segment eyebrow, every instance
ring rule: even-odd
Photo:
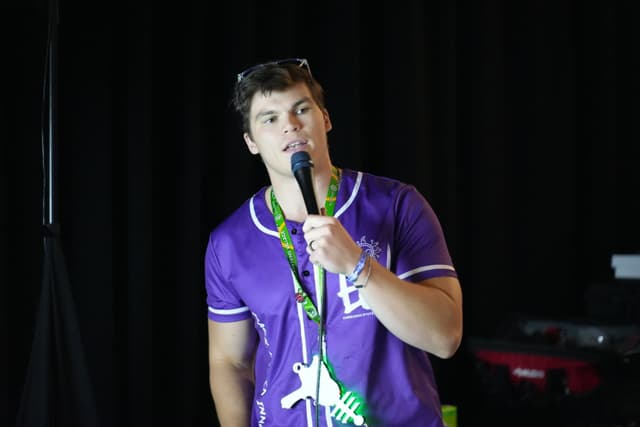
[[[302,104],[313,101],[310,97],[304,97],[293,104],[292,105],[290,109],[294,110]],[[273,114],[277,114],[275,110],[270,110],[266,111],[262,111],[256,114],[254,119],[257,120],[261,118],[261,117],[268,116]]]

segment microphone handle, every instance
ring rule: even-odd
[[[319,211],[316,200],[315,196],[315,192],[313,188],[313,182],[311,176],[311,167],[302,167],[293,172],[300,187],[308,214],[313,214],[318,215]]]

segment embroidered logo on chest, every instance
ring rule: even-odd
[[[362,236],[358,242],[355,242],[363,249],[365,249],[368,254],[375,259],[379,258],[381,251],[379,246],[379,242],[375,241],[372,239],[367,241],[366,236]]]

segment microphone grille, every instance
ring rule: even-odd
[[[308,152],[304,151],[299,151],[294,153],[291,157],[291,168],[293,173],[294,173],[301,168],[306,167],[313,167],[313,163]]]

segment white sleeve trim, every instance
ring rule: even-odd
[[[420,267],[417,268],[404,273],[398,276],[401,280],[411,276],[425,271],[436,270],[446,270],[455,271],[454,266],[437,264],[436,265],[432,265]]]
[[[249,307],[243,307],[232,309],[216,309],[210,306],[209,305],[208,310],[212,313],[220,315],[232,315],[242,313],[249,311]]]

